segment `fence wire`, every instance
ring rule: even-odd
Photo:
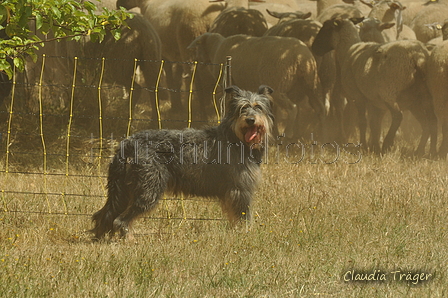
[[[46,56],[44,53],[33,67],[38,67],[39,75],[33,77],[27,72],[19,74],[14,66],[11,93],[8,101],[0,111],[0,119],[4,119],[0,125],[1,160],[0,177],[0,189],[3,207],[2,212],[47,215],[92,216],[90,214],[77,211],[72,201],[78,199],[98,199],[102,204],[106,197],[106,175],[108,162],[120,140],[129,136],[139,128],[156,124],[158,129],[178,125],[190,127],[194,124],[220,124],[224,105],[218,98],[220,87],[228,79],[226,73],[228,66],[196,62],[155,61],[55,56]],[[202,100],[196,94],[200,92],[202,87],[196,85],[195,77],[211,70],[215,70],[213,84],[206,95],[209,99],[213,110],[207,114],[208,118],[195,119],[194,102]],[[105,83],[105,77],[112,74],[107,73],[106,61],[114,63],[132,63],[133,71],[130,86],[120,86],[114,83]],[[167,67],[186,66],[191,66],[190,82],[185,89],[174,89],[164,83]],[[187,111],[180,117],[170,118],[169,113],[164,111],[167,100],[162,104],[161,92],[187,95]],[[210,201],[197,198],[178,198],[164,197],[165,207],[169,208],[167,202],[177,202],[180,206],[181,216],[167,216],[173,220],[223,220],[220,218],[203,218],[187,214],[185,202],[205,203]],[[145,87],[136,83],[139,77],[139,62],[151,63],[157,70],[157,78],[153,85],[145,81]],[[108,113],[112,94],[123,89],[130,90],[122,96],[127,98],[126,113]],[[136,107],[139,99],[135,96],[142,92],[154,95],[154,106],[153,117],[141,116],[147,111],[139,111]],[[100,61],[100,67],[96,70],[99,74],[94,84],[85,73],[80,71],[80,62]],[[17,206],[28,206],[30,198],[44,201],[46,207],[29,209],[17,208]],[[93,99],[87,100],[78,94],[80,90],[95,90],[96,106],[92,105]],[[55,65],[71,65],[71,69],[64,68],[62,74],[55,69]],[[65,78],[69,75],[69,83],[58,81],[58,75]],[[88,134],[88,129],[94,129],[95,133]],[[62,108],[58,108],[58,101],[68,104],[61,104]],[[163,219],[153,215],[150,219]],[[196,106],[202,106],[203,102],[198,102]],[[33,102],[37,102],[37,108],[33,106]],[[204,77],[211,77],[208,72]],[[123,108],[116,110],[123,112]]]

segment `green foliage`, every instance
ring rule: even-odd
[[[123,9],[114,11],[104,8],[98,13],[96,5],[91,1],[59,0],[2,0],[0,4],[0,71],[6,72],[11,79],[13,70],[7,59],[12,60],[15,67],[19,70],[24,70],[25,58],[29,55],[33,60],[37,59],[34,51],[44,46],[45,42],[64,39],[80,40],[82,36],[90,36],[91,40],[101,42],[109,30],[115,39],[120,39],[121,25],[126,25],[125,20],[133,16]],[[49,34],[46,40],[42,39],[44,35]]]

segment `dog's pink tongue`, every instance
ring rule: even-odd
[[[245,139],[247,143],[249,143],[256,137],[258,133],[257,132],[257,126],[253,126],[246,132],[245,137]]]

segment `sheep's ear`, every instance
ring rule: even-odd
[[[202,41],[204,38],[204,34],[199,36],[194,40],[193,40],[187,48],[187,50],[194,50],[199,46],[201,45]]]
[[[357,18],[350,18],[350,21],[352,21],[352,23],[356,25],[356,24],[361,23],[364,19],[364,17],[361,17]]]
[[[380,30],[382,31],[383,30],[391,28],[396,24],[392,22],[387,22],[385,23],[380,24],[379,29]]]
[[[324,22],[322,27],[319,31],[317,35],[314,40],[311,48],[313,53],[318,56],[322,56],[328,52],[334,49],[334,47],[331,41],[331,37],[333,33],[340,25],[341,20],[335,19],[331,19]]]
[[[283,14],[273,11],[271,11],[268,9],[266,9],[267,13],[273,17],[280,19],[282,18]]]
[[[392,9],[399,9],[403,10],[405,8],[400,4],[402,3],[396,2],[388,2],[389,7]]]
[[[342,19],[336,18],[330,20],[332,21],[334,27],[337,28],[341,26],[342,24]]]
[[[261,85],[260,87],[259,85],[258,94],[268,95],[270,95],[275,91],[272,88],[266,85]]]
[[[376,2],[374,1],[369,2],[362,0],[360,0],[360,2],[367,6],[371,8],[373,8],[373,7]]]
[[[238,87],[234,85],[230,86],[225,89],[225,91],[227,94],[237,95],[241,95],[241,91],[243,91]]]
[[[305,20],[306,19],[310,18],[312,14],[313,13],[310,12],[303,14],[300,18]]]

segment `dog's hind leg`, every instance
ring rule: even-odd
[[[115,156],[109,168],[108,182],[107,186],[108,190],[108,198],[106,204],[91,217],[94,223],[94,228],[91,230],[95,235],[96,240],[102,239],[106,235],[111,233],[113,229],[113,220],[127,208],[129,199],[127,194],[125,192],[126,184],[125,186],[126,164],[119,161],[119,157]]]
[[[137,166],[133,170],[133,175],[134,179],[133,183],[127,186],[129,191],[132,192],[132,199],[125,211],[116,218],[113,223],[113,228],[114,232],[119,232],[121,238],[125,238],[128,235],[130,226],[135,219],[142,214],[150,212],[156,207],[158,202],[162,197],[166,189],[168,180],[168,173],[164,173],[163,169],[157,169],[154,167]]]

